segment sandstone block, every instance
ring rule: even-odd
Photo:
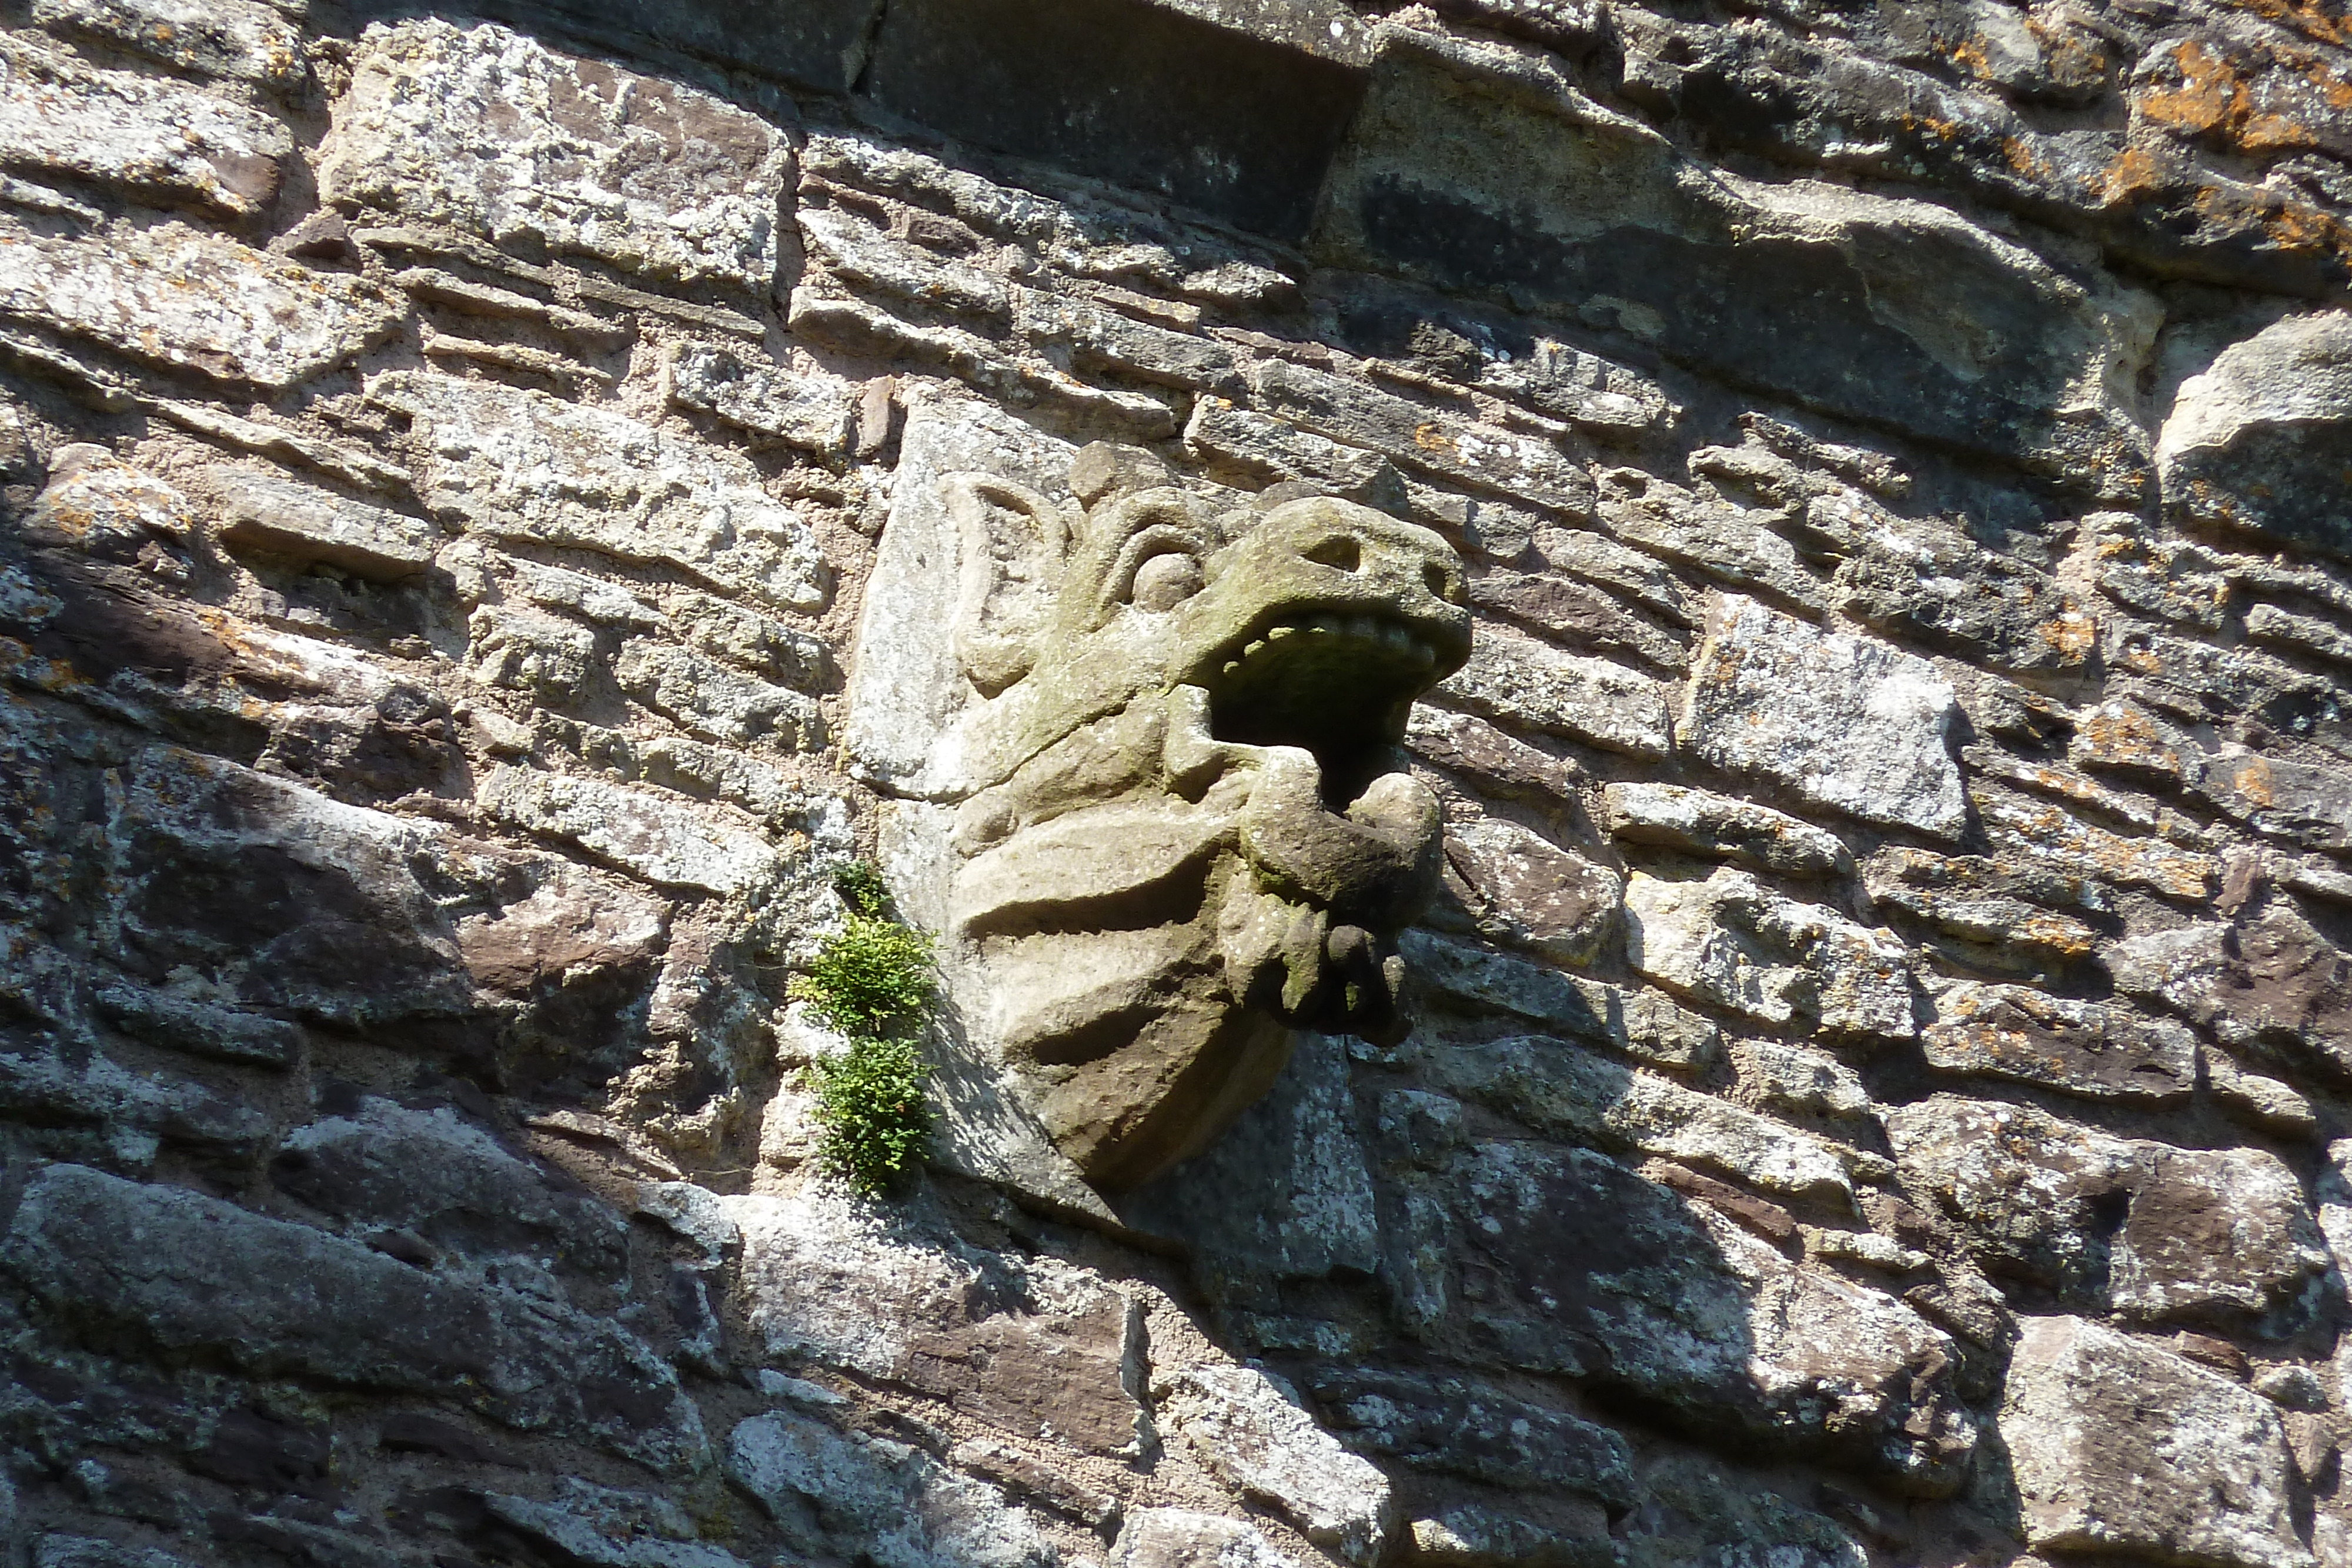
[[[711,413],[730,424],[820,454],[845,454],[853,444],[859,388],[833,376],[793,371],[719,344],[682,344],[674,352],[670,368],[670,396],[677,403]]]
[[[0,317],[13,318],[144,362],[234,386],[282,390],[330,368],[382,337],[405,312],[404,301],[386,288],[351,275],[319,272],[175,224],[124,235],[101,245],[42,236],[0,223]]]
[[[2021,1491],[2026,1537],[2035,1548],[2131,1552],[2252,1568],[2308,1568],[2313,1560],[2295,1535],[2291,1511],[2291,1461],[2276,1407],[2225,1377],[2137,1339],[2078,1318],[2058,1317],[2030,1321],[2011,1361],[2000,1422]]]
[[[397,581],[417,575],[431,564],[439,535],[428,524],[263,471],[238,469],[209,476],[206,487],[217,498],[223,518],[216,536],[234,551],[257,550],[299,563],[320,563],[369,581]]]
[[[623,690],[704,739],[738,745],[764,739],[791,750],[815,750],[823,742],[823,722],[814,700],[801,693],[745,676],[687,650],[648,636],[625,643],[613,666],[614,677]]]
[[[764,300],[778,268],[780,204],[792,171],[790,152],[777,129],[699,90],[555,52],[505,27],[428,19],[369,28],[319,166],[320,195],[339,206],[466,229],[502,246],[528,246],[588,256],[664,282],[719,282]]]
[[[1740,597],[1725,595],[1709,618],[1707,638],[1696,657],[1676,727],[1678,737],[1696,756],[1715,766],[1781,782],[1805,800],[1859,819],[1949,839],[1958,837],[1966,821],[1966,800],[1948,738],[1959,710],[1953,692],[1927,661],[1852,634],[1827,632]]]
[[[1350,1562],[1368,1564],[1379,1556],[1386,1542],[1391,1501],[1389,1481],[1375,1466],[1344,1448],[1315,1423],[1288,1388],[1252,1367],[1202,1364],[1184,1368],[1154,1386],[1160,1415],[1195,1445],[1207,1467],[1242,1491],[1273,1505],[1311,1539]]]
[[[787,611],[815,611],[826,601],[826,573],[814,535],[799,514],[763,493],[756,468],[737,454],[687,441],[614,412],[567,403],[543,393],[419,372],[394,372],[376,381],[370,396],[412,418],[424,439],[417,495],[441,519],[469,531],[678,568],[717,589]]]
[[[1557,846],[1533,831],[1496,817],[1450,824],[1446,831],[1447,863],[1473,894],[1482,934],[1557,961],[1580,964],[1590,961],[1616,928],[1624,882],[1616,873]]]
[[[18,37],[0,42],[0,157],[11,166],[115,187],[160,205],[184,202],[232,217],[247,217],[266,208],[277,193],[281,162],[292,152],[292,135],[278,120],[200,89],[153,77],[89,68],[67,55],[36,48]]]
[[[1157,1508],[1130,1511],[1112,1549],[1110,1568],[1298,1568],[1293,1559],[1276,1550],[1255,1528],[1239,1520],[1184,1509]]]

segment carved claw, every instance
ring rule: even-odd
[[[1335,920],[1378,929],[1402,925],[1431,894],[1437,875],[1442,817],[1438,801],[1427,787],[1402,772],[1380,776],[1341,816],[1326,809],[1320,797],[1320,772],[1312,755],[1292,747],[1269,747],[1239,823],[1243,849],[1266,891],[1328,910]]]

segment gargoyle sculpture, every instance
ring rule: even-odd
[[[1076,510],[1008,480],[969,472],[940,475],[938,495],[960,538],[951,645],[974,702],[951,741],[961,752],[940,915],[972,981],[959,987],[969,1026],[993,1046],[1054,1143],[1098,1190],[1131,1187],[1199,1149],[1267,1089],[1287,1059],[1294,1027],[1389,1040],[1402,1032],[1394,937],[1435,887],[1442,839],[1437,799],[1406,772],[1400,744],[1411,703],[1465,661],[1471,642],[1460,559],[1442,536],[1362,506],[1286,485],[1223,517],[1141,450],[1097,444],[1081,451],[1068,475]]]

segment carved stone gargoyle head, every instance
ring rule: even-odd
[[[1442,846],[1439,802],[1406,768],[1401,744],[1411,703],[1465,662],[1471,639],[1461,559],[1443,536],[1357,504],[1286,486],[1226,514],[1179,486],[1149,453],[1097,444],[1080,452],[1070,472],[1071,507],[1004,479],[966,472],[939,477],[940,499],[954,520],[960,575],[949,638],[973,703],[950,741],[962,759],[949,842],[944,936],[964,958],[961,1008],[1022,1087],[1045,1134],[1098,1190],[1133,1186],[1200,1149],[1273,1083],[1298,1027],[1390,1040],[1402,1032],[1394,937],[1435,888]]]

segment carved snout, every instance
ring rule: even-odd
[[[1271,747],[1240,819],[1241,846],[1266,892],[1327,911],[1333,923],[1390,931],[1410,920],[1433,891],[1439,872],[1442,824],[1439,804],[1432,790],[1405,773],[1382,773],[1341,814],[1327,810],[1321,796],[1322,773],[1311,755],[1293,747]]]

